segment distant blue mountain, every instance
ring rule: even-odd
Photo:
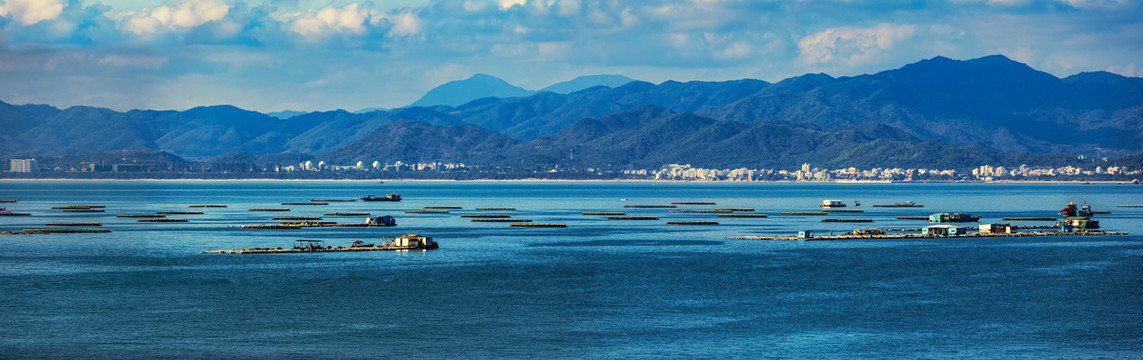
[[[285,111],[271,112],[265,114],[277,118],[282,119],[286,119],[301,115],[307,114],[307,112],[288,110],[283,110]]]
[[[571,80],[554,84],[539,90],[553,92],[561,94],[567,94],[578,91],[598,86],[605,86],[611,88],[615,88],[637,80],[621,75],[589,75],[587,76],[581,76]]]
[[[453,106],[459,106],[474,100],[489,97],[503,98],[525,96],[532,94],[533,92],[513,85],[499,78],[485,74],[476,74],[468,79],[448,82],[429,91],[421,98],[410,106],[419,106],[423,107],[440,105]]]
[[[772,83],[751,79],[717,82],[630,82],[615,87],[595,86],[565,94],[549,91],[531,93],[484,74],[432,90],[434,97],[481,87],[484,95],[457,105],[418,106],[361,113],[343,111],[315,112],[282,119],[225,105],[195,108],[186,111],[114,110],[81,106],[61,110],[45,105],[11,105],[0,102],[0,156],[79,155],[128,149],[163,150],[185,157],[211,157],[231,152],[244,152],[254,156],[287,152],[347,160],[365,157],[381,160],[410,160],[391,157],[416,155],[417,160],[443,159],[492,163],[567,164],[565,155],[574,150],[577,164],[597,166],[613,162],[641,166],[690,162],[696,165],[787,164],[806,161],[843,165],[925,164],[949,166],[988,162],[1016,153],[1054,154],[1073,153],[1118,157],[1143,152],[1143,80],[1104,72],[1085,72],[1061,79],[1000,55],[962,61],[938,57],[873,74],[837,78],[822,74],[808,74]]]

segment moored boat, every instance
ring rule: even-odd
[[[877,204],[871,206],[875,207],[923,207],[924,205],[914,203],[913,201],[907,201],[903,203],[887,204]]]
[[[976,222],[983,216],[974,216],[969,214],[965,214],[958,211],[959,212],[947,213],[939,213],[930,215],[929,222]]]
[[[843,201],[839,200],[823,200],[821,205],[819,206],[824,208],[841,207],[846,207],[845,203]]]
[[[378,197],[374,195],[369,195],[365,197],[359,198],[363,201],[383,201],[396,202],[401,201],[401,195],[393,193],[394,194],[388,194],[383,197]]]

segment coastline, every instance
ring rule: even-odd
[[[240,179],[86,179],[64,178],[0,178],[0,182],[18,182],[22,181],[35,182],[157,182],[353,182],[357,183],[372,182],[400,182],[421,183],[470,182],[533,183],[712,183],[793,183],[816,184],[892,184],[954,183],[1017,184],[1111,184],[1133,185],[1130,181],[1123,180],[1117,181],[1100,180],[1096,181],[1072,180],[1047,181],[1043,180],[1004,180],[982,181],[899,181],[886,182],[878,180],[862,181],[843,180],[839,181],[804,181],[782,180],[747,181],[701,180],[614,179],[541,179],[537,178],[525,179],[471,179],[465,180],[445,179],[289,179],[254,178]]]

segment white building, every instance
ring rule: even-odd
[[[10,159],[10,172],[17,173],[24,173],[37,172],[38,170],[37,164],[35,159]]]

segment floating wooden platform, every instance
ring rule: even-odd
[[[718,217],[730,217],[751,218],[764,218],[769,217],[765,214],[755,214],[739,213],[736,213],[732,214],[719,214]]]
[[[321,218],[322,217],[314,216],[279,216],[277,217],[273,217],[272,220],[320,220]]]
[[[189,207],[194,208],[226,208],[227,206],[228,205],[220,204],[192,204],[194,205],[189,205]]]
[[[1143,204],[1119,204],[1121,205],[1117,205],[1117,207],[1124,208],[1143,208]]]
[[[671,202],[671,204],[680,205],[716,205],[716,203],[715,202],[695,201],[689,201],[685,202]]]
[[[103,209],[91,208],[66,208],[61,211],[64,212],[105,212],[105,210]]]
[[[422,208],[425,209],[462,209],[462,207],[460,206],[426,206]]]
[[[33,228],[31,229],[23,229],[22,232],[31,234],[56,233],[104,233],[111,232],[111,230],[107,228]]]
[[[204,213],[201,211],[158,211],[157,214],[162,214],[166,215],[168,214],[175,215],[173,214],[184,215],[200,215]]]
[[[627,215],[623,212],[583,212],[580,214],[587,216],[620,216]]]
[[[279,204],[282,204],[280,205],[295,206],[307,206],[326,205],[330,205],[326,202],[284,202]]]
[[[529,219],[507,218],[475,218],[470,220],[473,222],[533,222]]]
[[[328,216],[370,216],[371,214],[367,212],[335,212],[333,213],[326,213],[323,215]]]
[[[654,216],[617,216],[615,217],[609,217],[606,219],[611,220],[658,220],[658,217]]]
[[[628,208],[677,208],[677,206],[675,205],[626,205],[623,207]]]
[[[513,207],[479,207],[474,210],[483,211],[514,211],[517,209]]]
[[[189,222],[189,219],[173,218],[146,218],[142,219],[138,219],[137,222],[156,223],[181,222]]]
[[[64,227],[81,226],[92,226],[96,227],[103,226],[98,222],[50,222],[45,224],[45,226],[60,226]]]
[[[732,213],[733,211],[729,209],[713,209],[711,210],[691,210],[688,212],[695,213]]]
[[[159,214],[118,214],[117,217],[122,218],[165,218],[166,216],[167,215]]]
[[[900,220],[929,220],[929,216],[898,216],[897,219]]]
[[[246,225],[236,226],[245,229],[299,229],[302,227],[298,225],[267,224],[259,224],[255,225]]]
[[[808,212],[781,212],[781,215],[825,215],[828,214],[822,211],[810,211]]]
[[[871,219],[849,219],[841,218],[843,219],[835,218],[825,218],[827,219],[822,219],[821,222],[844,222],[848,223],[853,222],[873,222],[873,220]]]
[[[105,208],[105,206],[103,205],[70,205],[66,206],[60,206],[52,207],[52,209],[92,209]]]
[[[823,212],[830,213],[832,212],[841,213],[861,213],[865,212],[861,209],[825,209],[821,211]]]
[[[667,221],[667,224],[672,225],[717,225],[720,224],[716,221]]]
[[[273,212],[281,212],[290,211],[290,209],[288,208],[254,208],[247,210],[250,211],[254,211]]]
[[[264,254],[287,253],[310,253],[333,252],[351,252],[374,251],[397,251],[420,250],[432,250],[430,249],[422,248],[416,245],[405,246],[389,245],[383,245],[381,246],[357,247],[345,247],[312,249],[301,249],[289,248],[285,249],[277,248],[264,248],[244,249],[222,250],[213,250],[203,251],[202,253],[225,254]]]
[[[830,240],[888,239],[931,239],[935,238],[940,239],[972,238],[993,237],[1021,237],[1044,236],[1088,236],[1111,235],[1127,235],[1127,232],[1110,232],[1098,231],[1076,232],[1064,232],[1054,231],[1038,232],[992,233],[971,233],[959,235],[954,235],[940,236],[916,233],[904,234],[871,234],[857,235],[850,233],[835,235],[828,235],[816,236],[809,238],[799,238],[795,236],[728,236],[724,238],[729,239],[762,240],[802,240],[807,241]]]
[[[358,200],[356,199],[348,198],[350,199],[312,199],[309,201],[314,202],[355,202]]]
[[[727,210],[733,212],[751,212],[756,210],[753,208],[727,208],[725,209],[714,209],[717,210]]]
[[[517,227],[538,228],[567,228],[566,224],[556,223],[514,223],[509,225],[512,227]]]
[[[511,216],[512,215],[504,214],[465,214],[460,216],[463,218],[510,218]]]
[[[1001,220],[1012,221],[1055,221],[1059,219],[1052,217],[1005,217]]]
[[[405,213],[416,214],[448,214],[450,210],[406,210]]]
[[[0,216],[30,216],[31,214],[27,212],[20,212],[2,211],[1,213],[0,211]]]

